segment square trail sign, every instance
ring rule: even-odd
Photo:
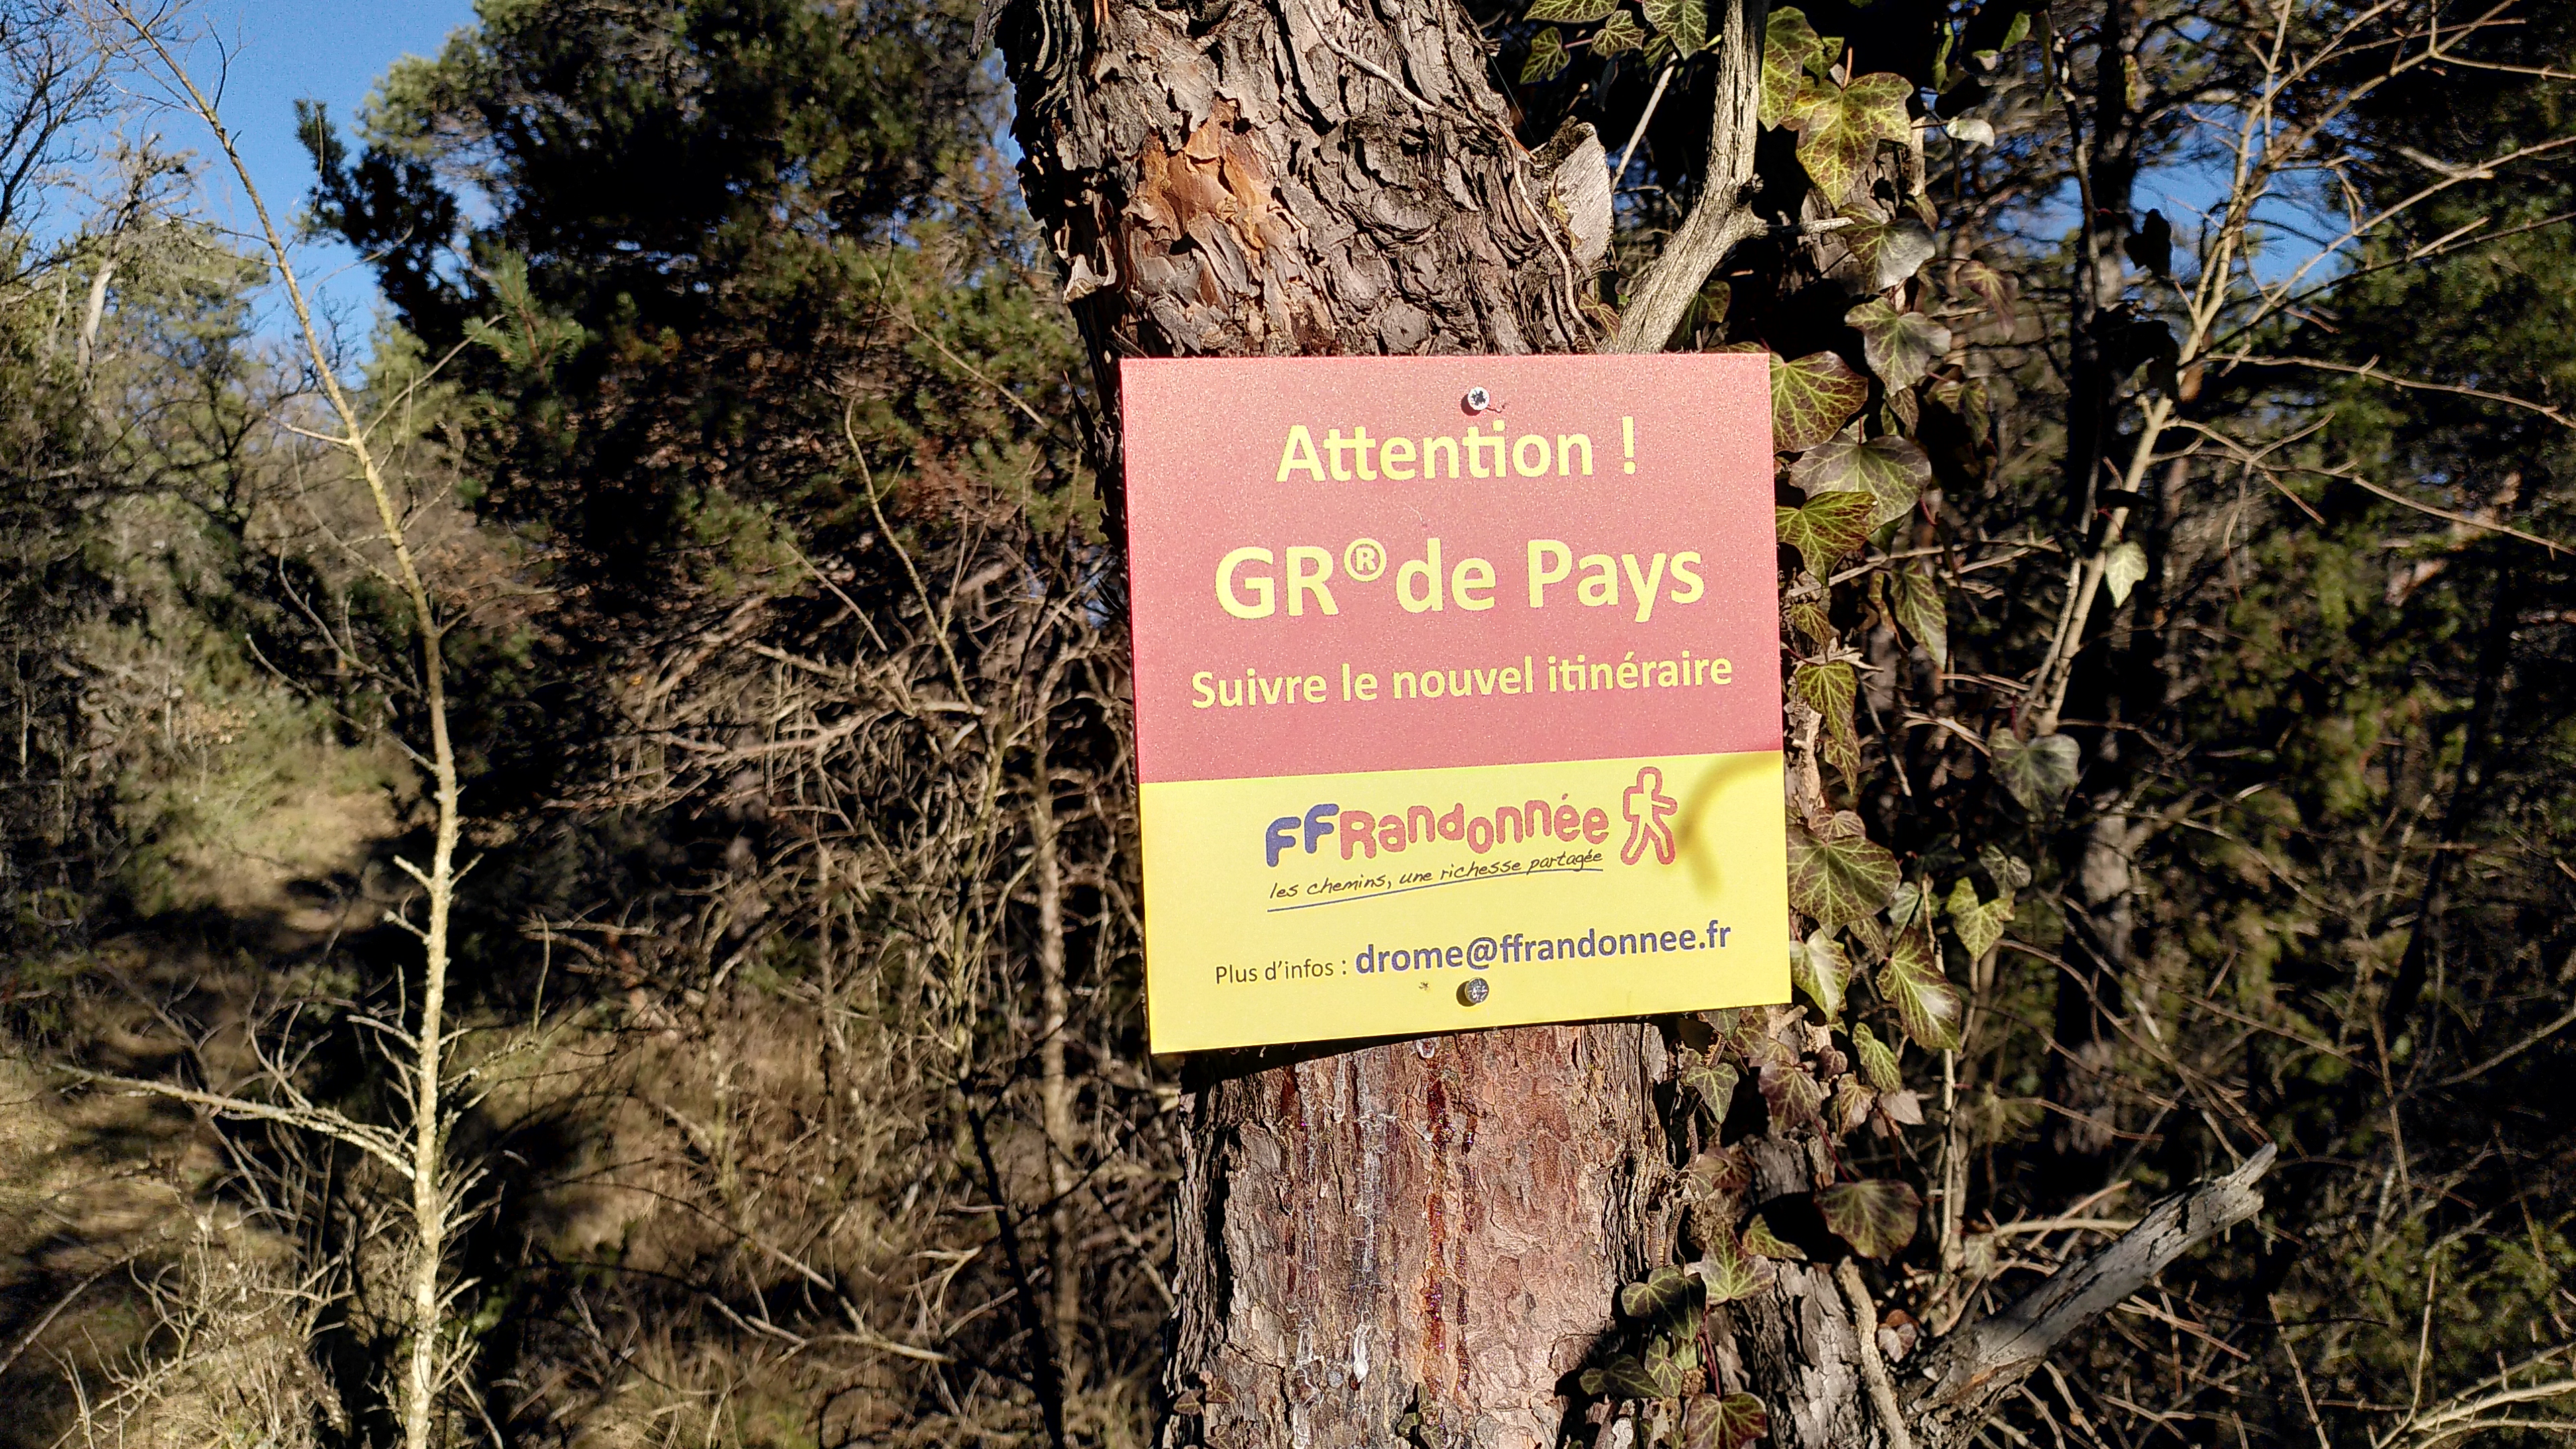
[[[1161,1053],[1687,1011],[1788,1000],[1788,932],[1775,526],[1766,356],[1724,355],[1129,361],[1122,366],[1151,1045]]]

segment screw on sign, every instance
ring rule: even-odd
[[[1457,993],[1458,999],[1463,1005],[1471,1007],[1481,1005],[1488,997],[1491,991],[1488,982],[1482,978],[1471,978],[1460,985]]]

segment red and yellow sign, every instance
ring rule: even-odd
[[[1158,1053],[1658,1013],[1787,1000],[1788,930],[1767,357],[1728,356],[1128,361],[1123,370],[1150,1032]]]

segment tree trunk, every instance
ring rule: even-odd
[[[1559,1383],[1609,1325],[1615,1287],[1669,1247],[1655,1209],[1665,1158],[1651,1091],[1664,1054],[1650,1027],[1625,1023],[1521,1029],[1368,1047],[1269,1066],[1249,1056],[1198,1066],[1179,1238],[1180,1321],[1167,1372],[1173,1442],[1315,1446],[1385,1442],[1410,1412],[1493,1445],[1552,1445],[1564,1410]],[[1129,355],[1500,354],[1593,349],[1572,251],[1489,83],[1487,47],[1454,5],[1217,1],[1190,7],[1028,0],[1004,15],[1001,37],[1018,89],[1025,195],[1056,249],[1105,396],[1114,396],[1116,358]]]
[[[1065,267],[1066,291],[1108,398],[1119,356],[1500,354],[1594,349],[1595,332],[1581,314],[1575,263],[1491,84],[1487,45],[1453,4],[1348,6],[1316,0],[1191,0],[1164,8],[1123,0],[1019,0],[1003,12],[999,35],[1016,84],[1025,198]]]
[[[1250,1447],[1377,1445],[1399,1437],[1412,1416],[1421,1441],[1528,1449],[1555,1444],[1564,1412],[1560,1386],[1606,1329],[1617,1284],[1640,1273],[1670,1237],[1652,1086],[1662,1059],[1661,1040],[1637,1023],[1539,1027],[1385,1044],[1197,1082],[1179,1214],[1179,1324],[1165,1379],[1178,1405],[1164,1442]]]
[[[2132,959],[2134,852],[2143,835],[2123,812],[2128,781],[2118,729],[2103,729],[2087,751],[2087,792],[2096,812],[2073,826],[2068,841],[2071,967],[2057,981],[2051,1054],[2044,1088],[2055,1109],[2047,1130],[2050,1197],[2077,1198],[2102,1185],[2117,1132],[2111,1089],[2115,1027]],[[2089,541],[2101,537],[2096,496],[2107,487],[2105,465],[2118,441],[2119,392],[2136,364],[2123,338],[2124,244],[2131,232],[2140,139],[2131,90],[2139,30],[2133,0],[2105,0],[2095,45],[2091,114],[2081,118],[2083,199],[2088,221],[2080,237],[2070,298],[2067,436],[2061,476],[2076,535]],[[2100,609],[2070,648],[2090,647],[2072,671],[2078,715],[2109,720],[2121,715],[2120,672],[2104,642],[2116,610]]]

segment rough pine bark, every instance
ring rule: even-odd
[[[1164,1442],[1229,1447],[1383,1445],[1414,1421],[1419,1441],[1526,1449],[1555,1444],[1565,1412],[1559,1389],[1607,1328],[1616,1285],[1642,1271],[1655,1240],[1670,1235],[1653,1095],[1663,1052],[1651,1030],[1632,1024],[1539,1027],[1383,1044],[1199,1082],[1179,1215],[1178,1318],[1165,1380],[1176,1401]]]
[[[1166,1374],[1172,1443],[1324,1446],[1386,1443],[1407,1417],[1500,1449],[1553,1444],[1564,1412],[1559,1385],[1609,1326],[1614,1290],[1670,1243],[1657,1208],[1666,1157],[1652,1097],[1664,1054],[1652,1027],[1620,1023],[1510,1030],[1276,1059],[1232,1058],[1197,1064],[1178,1253],[1180,1311]],[[1001,15],[1000,37],[1018,90],[1025,195],[1056,250],[1105,396],[1114,397],[1116,359],[1132,355],[1501,354],[1594,349],[1571,246],[1488,78],[1489,49],[1453,4],[1222,0],[1159,7],[1122,0],[1022,0]]]
[[[1126,0],[1018,0],[1002,13],[1001,38],[1017,87],[1025,196],[1065,266],[1066,293],[1107,386],[1119,356],[1507,353],[1593,350],[1596,333],[1582,314],[1573,256],[1488,77],[1489,49],[1454,4],[1321,0],[1186,0],[1163,7]]]

